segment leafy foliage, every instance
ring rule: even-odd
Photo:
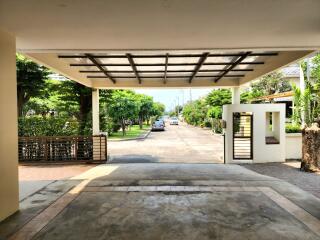
[[[139,124],[141,130],[143,127],[143,122],[149,119],[152,114],[153,108],[153,101],[152,97],[141,94],[136,94],[136,97],[135,97],[139,104],[138,105],[138,112]]]
[[[294,84],[292,85],[294,94],[293,99],[294,108],[293,109],[292,120],[294,124],[301,124],[301,111],[302,107],[301,94],[302,96],[301,92],[300,88],[299,88]]]
[[[293,122],[298,124],[303,123],[309,127],[313,122],[320,122],[320,54],[318,54],[312,59],[310,79],[307,76],[307,64],[304,62],[301,63],[302,69],[304,70],[305,84],[305,89],[303,93],[297,86],[293,85],[294,93],[294,113],[292,118]]]
[[[183,116],[186,122],[190,124],[199,126],[204,127],[212,127],[214,132],[221,132],[222,130],[220,120],[222,117],[222,106],[226,104],[231,104],[231,91],[228,89],[218,89],[216,90],[212,90],[205,98],[189,103],[183,107]]]
[[[296,124],[287,124],[285,129],[286,133],[301,133],[302,129],[301,131],[301,126]]]
[[[277,93],[285,92],[291,90],[291,86],[288,80],[287,80],[283,78],[283,74],[279,72],[275,72],[268,74],[259,79],[260,80],[251,84],[252,92],[252,96],[257,97],[259,96],[270,95]]]
[[[56,135],[90,135],[92,131],[92,89],[75,82],[69,80],[61,81],[47,79],[49,72],[46,68],[42,67],[20,55],[17,55],[18,86],[19,114],[19,136]],[[130,91],[120,90],[100,90],[100,125],[101,130],[110,134],[118,131],[122,126],[123,134],[125,134],[125,129],[128,119],[135,123],[139,118],[141,126],[144,121],[149,121],[151,116],[161,116],[164,112],[165,108],[163,104],[154,102],[152,97]]]
[[[205,99],[200,99],[192,102],[190,102],[184,106],[183,111],[183,116],[185,120],[188,124],[200,126],[204,126],[204,122],[206,118],[208,109],[208,105],[206,103]]]
[[[109,107],[109,111],[110,117],[121,125],[123,136],[125,135],[126,121],[128,120],[132,120],[136,118],[137,118],[139,111],[139,106],[136,105],[134,96],[133,92],[129,91],[115,91],[112,96],[112,102]]]
[[[19,126],[18,130],[19,136],[63,136],[78,135],[78,128],[79,122],[74,119],[60,118],[50,117],[32,116],[28,116],[30,117],[19,118],[18,125]]]
[[[23,107],[32,97],[36,97],[42,94],[46,86],[46,80],[49,72],[46,68],[35,63],[27,59],[23,56],[17,53],[16,57],[17,79],[17,90],[18,108],[18,112],[19,116],[23,116]]]
[[[292,90],[292,87],[287,79],[284,79],[283,74],[280,72],[273,72],[262,77],[256,81],[250,84],[250,87],[244,91],[241,95],[241,103],[247,103],[252,101],[256,102],[256,98],[263,96],[270,95],[277,93],[287,92]]]
[[[152,106],[152,108],[151,115],[156,117],[157,118],[163,115],[165,111],[165,105],[159,102],[154,102]]]
[[[216,90],[212,90],[207,96],[205,100],[208,105],[213,106],[222,106],[226,104],[231,104],[231,91],[228,89],[218,89]]]

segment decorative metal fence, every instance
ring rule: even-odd
[[[253,158],[253,115],[249,113],[235,112],[233,114],[233,159],[242,160],[248,159],[249,160]]]
[[[107,161],[107,139],[105,135],[95,135],[93,136],[54,136],[46,137],[48,136],[40,137],[19,137],[19,162],[41,162],[52,161],[61,162],[84,161]]]

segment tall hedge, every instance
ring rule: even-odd
[[[18,132],[19,136],[63,136],[78,135],[79,128],[79,124],[77,120],[58,117],[50,117],[32,116],[27,117],[23,117],[18,119]]]

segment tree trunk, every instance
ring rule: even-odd
[[[27,101],[28,103],[29,97],[25,97],[25,93],[22,89],[18,87],[17,90],[17,99],[18,107],[17,105],[18,109],[18,117],[22,117],[23,115],[23,108],[26,103]]]
[[[123,118],[121,121],[122,135],[125,136],[125,122]]]
[[[139,124],[141,130],[143,127],[143,119],[140,115],[139,120]]]
[[[302,134],[303,147],[302,148],[302,155],[301,170],[306,171],[319,171],[320,169],[320,130],[319,125],[318,127],[316,123],[310,127],[306,128],[303,129]]]
[[[92,106],[92,97],[91,93],[88,93],[84,91],[79,91],[79,123],[80,121],[79,128],[79,133],[80,135],[84,135],[85,133],[85,129],[88,121],[90,117],[89,114],[91,110]],[[80,86],[84,88],[86,87],[84,86]]]

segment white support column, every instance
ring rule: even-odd
[[[240,104],[240,88],[238,87],[233,87],[232,90],[232,104]]]
[[[92,92],[92,134],[94,135],[98,135],[100,133],[99,112],[99,89],[93,89]]]
[[[19,206],[18,174],[18,142],[17,119],[17,94],[16,71],[16,55],[15,37],[7,33],[0,30],[0,106],[0,221],[1,221],[18,210]]]

